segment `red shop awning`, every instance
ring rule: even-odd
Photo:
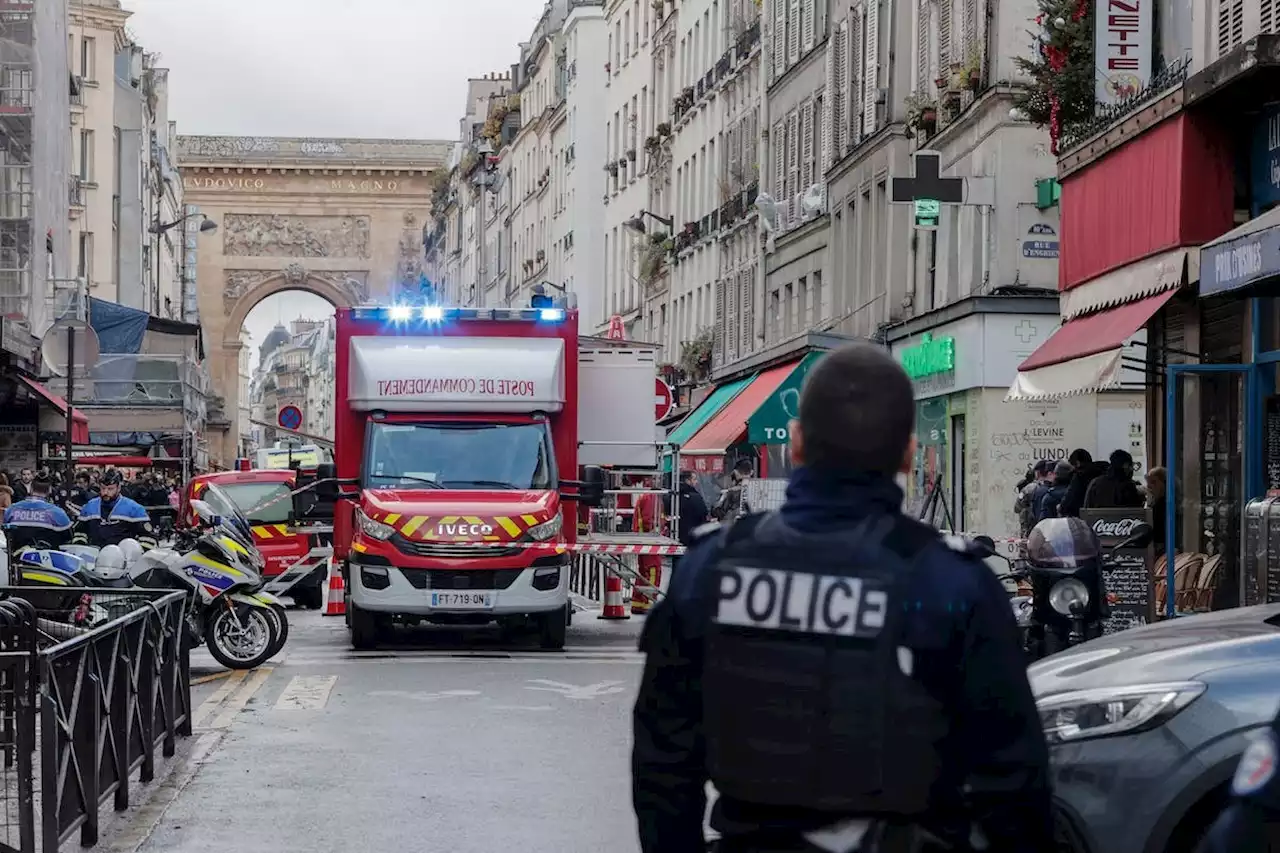
[[[25,386],[32,392],[41,398],[49,406],[53,408],[65,417],[68,410],[68,405],[65,399],[53,393],[40,382],[25,376],[18,376]],[[72,409],[72,416],[73,422],[71,440],[71,444],[89,444],[89,422],[87,416],[78,410]]]
[[[89,456],[74,459],[77,465],[86,466],[124,468],[151,468],[154,461],[151,457],[139,456]]]
[[[1122,359],[1127,343],[1177,291],[1172,289],[1152,296],[1069,320],[1021,364],[1007,398],[1017,400],[1051,399],[1121,386]]]
[[[796,361],[761,372],[718,413],[695,433],[680,449],[681,455],[722,455],[729,447],[745,438],[747,430],[747,421],[774,392],[796,367]],[[688,465],[682,461],[682,467]]]

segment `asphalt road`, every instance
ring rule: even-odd
[[[192,660],[196,737],[185,765],[169,784],[169,796],[138,818],[112,848],[143,853],[315,853],[321,851],[421,851],[555,853],[628,853],[638,850],[629,796],[630,708],[642,666],[635,648],[641,619],[605,623],[589,612],[576,614],[565,653],[543,653],[532,644],[502,646],[495,634],[469,635],[474,651],[464,651],[459,634],[432,629],[407,635],[391,648],[362,654],[350,651],[342,618],[291,610],[291,636],[286,650],[261,671],[225,675],[203,652]]]

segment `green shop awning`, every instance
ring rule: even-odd
[[[747,440],[754,444],[784,444],[788,442],[787,430],[789,422],[798,417],[800,391],[808,371],[825,353],[821,352],[811,352],[804,357],[764,400],[747,419]]]
[[[668,434],[667,440],[669,444],[683,446],[709,421],[714,417],[751,382],[752,376],[719,386],[713,391]],[[672,467],[672,459],[668,454],[663,461],[663,471],[670,471]]]

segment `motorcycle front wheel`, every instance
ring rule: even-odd
[[[220,602],[214,605],[217,609],[209,621],[205,634],[206,646],[215,659],[222,665],[230,669],[247,670],[256,668],[266,662],[274,652],[277,639],[276,619],[268,608],[248,606],[229,608]]]

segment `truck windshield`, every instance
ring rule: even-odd
[[[225,483],[220,485],[220,489],[227,494],[239,510],[253,522],[260,524],[287,523],[292,506],[289,484],[279,481],[255,482]],[[276,501],[266,506],[260,506],[272,500]]]
[[[370,423],[364,472],[368,488],[382,488],[398,486],[455,489],[551,489],[555,482],[555,473],[546,425],[542,423],[518,424],[402,424]]]

